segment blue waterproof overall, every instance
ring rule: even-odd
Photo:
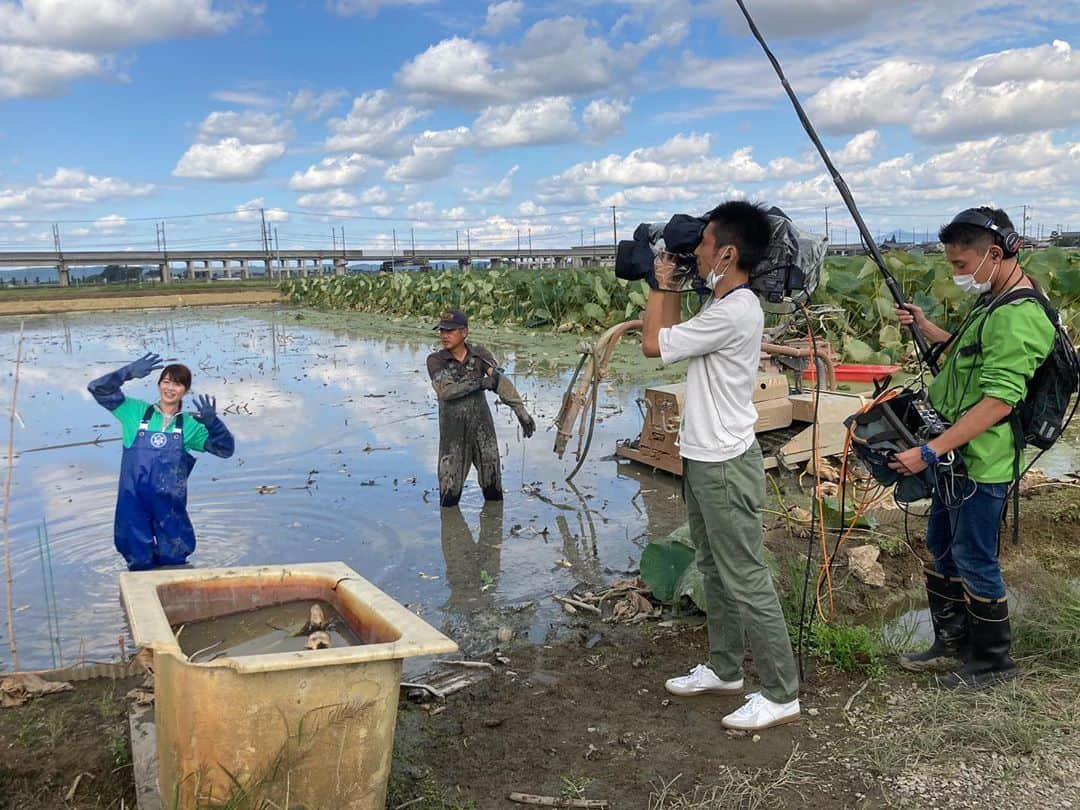
[[[183,448],[183,414],[178,414],[168,431],[149,431],[149,422],[154,412],[153,406],[148,406],[145,412],[132,445],[123,451],[114,526],[115,546],[125,559],[130,570],[144,570],[158,566],[183,564],[195,548],[196,542],[194,531],[187,513],[187,480],[197,460]]]

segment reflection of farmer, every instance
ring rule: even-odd
[[[534,433],[535,425],[514,385],[500,373],[491,354],[483,346],[467,344],[468,320],[464,313],[455,310],[444,312],[437,326],[443,350],[428,355],[427,368],[439,402],[440,437],[438,475],[442,507],[457,505],[471,465],[476,467],[478,480],[486,500],[502,500],[500,461],[492,417],[484,392],[492,391],[515,412],[526,439]]]
[[[458,508],[441,510],[441,542],[445,563],[446,580],[450,592],[446,605],[449,611],[462,614],[470,613],[483,606],[481,602],[484,594],[492,590],[499,575],[503,524],[503,511],[502,502],[485,503],[481,511],[478,542],[474,542],[472,532]]]
[[[134,362],[92,381],[87,387],[97,402],[112,412],[122,426],[124,445],[114,526],[115,546],[126,560],[130,570],[142,570],[157,566],[183,564],[195,548],[196,542],[192,525],[187,513],[187,479],[195,463],[191,450],[208,452],[223,458],[229,458],[234,450],[234,438],[215,412],[216,400],[204,395],[196,399],[197,413],[187,420],[181,412],[182,398],[191,386],[192,374],[185,365],[175,364],[164,367],[158,381],[159,401],[155,405],[123,395],[120,387],[127,381],[147,376],[164,365],[158,355],[150,353]]]

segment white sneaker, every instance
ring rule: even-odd
[[[705,693],[732,694],[741,691],[743,687],[743,678],[733,681],[722,681],[708,665],[702,664],[692,669],[688,675],[669,679],[665,683],[666,690],[674,695],[687,696]]]
[[[724,717],[721,722],[725,728],[749,731],[756,731],[799,720],[800,714],[800,707],[798,699],[785,703],[777,703],[770,700],[760,693],[756,692],[747,695],[745,704],[737,710]]]

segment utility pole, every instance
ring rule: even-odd
[[[617,230],[616,209],[616,205],[611,205],[612,217],[613,239],[613,246],[617,247],[618,242],[617,237]]]
[[[460,236],[459,229],[455,229],[455,237],[456,251],[460,252]]]
[[[532,250],[533,252],[532,241],[531,225],[528,229],[528,239],[529,259],[530,267],[533,262]]]
[[[332,251],[336,254],[337,246],[337,234],[335,228],[331,227],[332,243]]]
[[[828,214],[829,206],[825,204],[824,208],[825,220],[825,233],[827,240],[829,237],[829,223]]]
[[[580,239],[579,243],[583,248],[584,244],[584,230],[585,229],[581,228],[580,233]]]
[[[52,230],[54,242],[54,246],[58,259],[57,272],[58,270],[58,281],[62,287],[70,283],[70,274],[65,275],[65,269],[61,244],[59,225],[55,222],[52,226]]]
[[[346,247],[345,230],[343,225],[340,229],[341,235],[341,246],[343,258],[347,262]]]
[[[471,265],[471,229],[467,229],[467,258],[470,265]]]
[[[278,238],[278,230],[276,224],[273,228],[274,247],[276,256],[276,260],[278,265],[279,277],[282,275],[282,264],[280,254],[280,250]]]
[[[1026,240],[1028,219],[1029,219],[1027,211],[1028,207],[1027,204],[1023,205],[1022,224],[1022,236],[1025,242]]]
[[[264,264],[268,281],[272,282],[273,274],[271,263],[269,241],[264,208],[260,208],[261,227],[264,256]]]
[[[414,260],[416,255],[415,238],[415,232],[414,227],[410,227],[410,231],[412,252]]]

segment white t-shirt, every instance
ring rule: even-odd
[[[689,358],[680,434],[680,455],[687,459],[715,462],[735,458],[747,450],[755,439],[754,426],[758,417],[752,398],[760,357],[764,316],[756,294],[746,287],[731,292],[721,299],[710,299],[696,315],[687,321],[659,331],[658,338],[662,362],[667,365]]]

